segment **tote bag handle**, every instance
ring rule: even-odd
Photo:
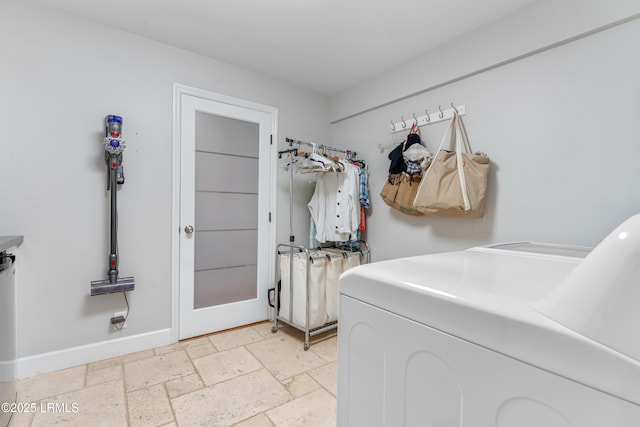
[[[462,152],[463,148],[468,153],[472,153],[464,127],[461,123],[461,118],[455,112],[444,135],[440,145],[431,163],[431,165],[425,172],[420,184],[420,187],[427,181],[426,178],[431,168],[436,162],[437,157],[443,149],[445,143],[448,139],[450,149],[455,148],[457,163],[457,168],[463,199],[465,211],[470,210],[471,206],[468,195],[464,170],[464,161],[462,158]],[[416,197],[422,192],[419,187]]]
[[[454,117],[456,119],[455,130],[456,148],[457,168],[464,204],[464,210],[467,211],[471,209],[471,205],[469,200],[464,169],[465,165],[462,156],[462,150],[465,149],[467,153],[471,153],[470,146],[466,137],[466,133],[462,124],[461,118],[456,113]]]

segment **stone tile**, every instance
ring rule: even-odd
[[[205,385],[208,386],[231,379],[249,372],[255,371],[263,367],[257,359],[243,347],[237,347],[230,350],[223,351],[192,360]]]
[[[69,427],[100,427],[127,426],[127,421],[125,411],[124,390],[122,381],[113,381],[60,395],[41,402],[41,412],[36,413],[32,423],[32,427],[47,427],[55,425],[63,425]]]
[[[130,362],[154,356],[155,354],[154,349],[148,350],[132,353],[126,355],[95,362],[88,364],[88,371],[90,372],[94,370],[97,370],[124,364]]]
[[[269,419],[264,413],[258,415],[240,423],[233,425],[233,427],[274,427],[274,426]]]
[[[155,353],[153,349],[149,349],[149,350],[142,351],[129,354],[122,356],[121,355],[122,363],[124,364],[152,357],[156,354]]]
[[[191,359],[194,359],[212,354],[217,352],[213,345],[207,340],[205,344],[186,348],[188,354]]]
[[[273,338],[248,345],[245,347],[280,381],[302,373],[306,371],[326,364],[326,361],[321,358],[311,351],[304,351],[302,342],[286,334],[281,334],[279,330]]]
[[[18,402],[27,403],[38,401],[42,399],[54,396],[83,388],[85,383],[86,365],[76,367],[44,374],[18,381],[17,385],[18,395]]]
[[[193,374],[195,370],[189,358],[184,350],[180,350],[148,358],[127,363],[124,366],[125,380],[127,391],[131,391],[178,378],[184,376]]]
[[[87,365],[87,371],[90,372],[103,369],[122,365],[124,363],[122,357],[114,357],[116,358],[111,358],[94,362]]]
[[[100,369],[95,369],[87,372],[86,381],[86,386],[91,386],[102,383],[117,380],[122,380],[124,375],[123,374],[123,366],[119,364],[117,365]]]
[[[176,351],[183,350],[183,345],[179,342],[173,344],[157,348],[154,349],[154,355],[161,355]]]
[[[332,362],[337,360],[337,336],[335,335],[324,339],[314,340],[315,337],[311,339],[311,343],[310,350],[328,362]]]
[[[337,390],[337,362],[333,362],[329,364],[309,371],[308,374],[334,396],[336,396]]]
[[[32,421],[34,417],[35,413],[31,412],[22,412],[18,413],[14,413],[11,418],[8,427],[20,427],[31,426]]]
[[[236,329],[212,335],[209,336],[209,339],[218,350],[221,351],[263,340],[263,336],[251,327]]]
[[[300,397],[311,392],[320,388],[320,384],[317,382],[306,373],[298,375],[285,380],[281,382],[289,392],[294,398]]]
[[[279,322],[278,326],[278,330],[275,334],[271,333],[270,337],[275,337],[283,334],[291,337],[298,340],[302,343],[304,340],[304,335],[305,337],[304,331],[299,330],[285,323]]]
[[[18,402],[34,402],[44,411],[34,414],[16,414],[9,427],[62,425],[69,426],[156,426],[173,427],[191,425],[254,427],[335,425],[335,406],[337,339],[327,334],[312,337],[310,351],[303,351],[303,332],[282,323],[276,335],[271,332],[272,321],[248,327],[184,341],[171,345],[96,362],[86,365],[18,381]]]
[[[336,399],[324,389],[320,389],[309,394],[291,401],[271,410],[267,411],[267,415],[276,427],[296,427],[300,426],[309,427],[336,427]]]
[[[204,387],[204,385],[199,375],[197,373],[192,375],[185,376],[166,382],[165,384],[169,397],[172,398],[188,393],[198,390]]]
[[[155,426],[169,423],[174,421],[172,409],[168,398],[162,383],[154,386],[130,392],[127,395],[130,427],[136,427]]]
[[[186,340],[180,341],[180,343],[184,349],[189,349],[187,348],[195,347],[210,343],[208,336],[200,336],[202,337],[191,338]]]
[[[264,338],[270,338],[273,336],[272,329],[273,325],[273,321],[267,321],[269,322],[265,322],[255,325],[254,324],[251,328],[259,334]]]
[[[206,344],[211,344],[207,336],[203,336],[180,341],[176,343],[161,347],[153,349],[155,355],[159,355],[166,354],[172,352],[199,346]]]
[[[283,386],[265,369],[261,369],[219,384],[178,397],[172,400],[177,424],[181,426],[193,426],[226,427],[251,418],[262,412],[287,402],[291,397]]]

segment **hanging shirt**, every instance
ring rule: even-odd
[[[369,195],[367,181],[367,170],[363,167],[359,167],[359,200],[361,205],[365,208],[369,208],[370,206]]]
[[[327,172],[319,175],[314,193],[307,206],[316,225],[317,231],[316,237],[318,242],[323,243],[328,241],[337,242],[347,241],[358,231],[360,214],[359,191],[359,168],[346,162],[341,162],[344,168],[343,172]]]
[[[360,233],[366,231],[366,220],[365,209],[370,207],[370,203],[369,198],[367,182],[367,172],[366,168],[362,165],[360,165],[359,170],[359,199],[361,207],[360,209],[359,230],[357,241],[361,240],[360,239]]]

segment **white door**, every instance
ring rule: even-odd
[[[274,228],[271,221],[272,167],[273,152],[272,137],[275,125],[275,110],[238,100],[219,96],[211,98],[181,93],[179,97],[180,184],[179,189],[179,340],[264,320],[268,318],[267,290],[271,281],[275,248],[273,242]]]

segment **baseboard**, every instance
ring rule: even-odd
[[[19,358],[17,362],[17,376],[19,380],[41,374],[94,362],[167,345],[172,344],[171,329],[169,328],[132,336],[85,345],[57,351]]]

